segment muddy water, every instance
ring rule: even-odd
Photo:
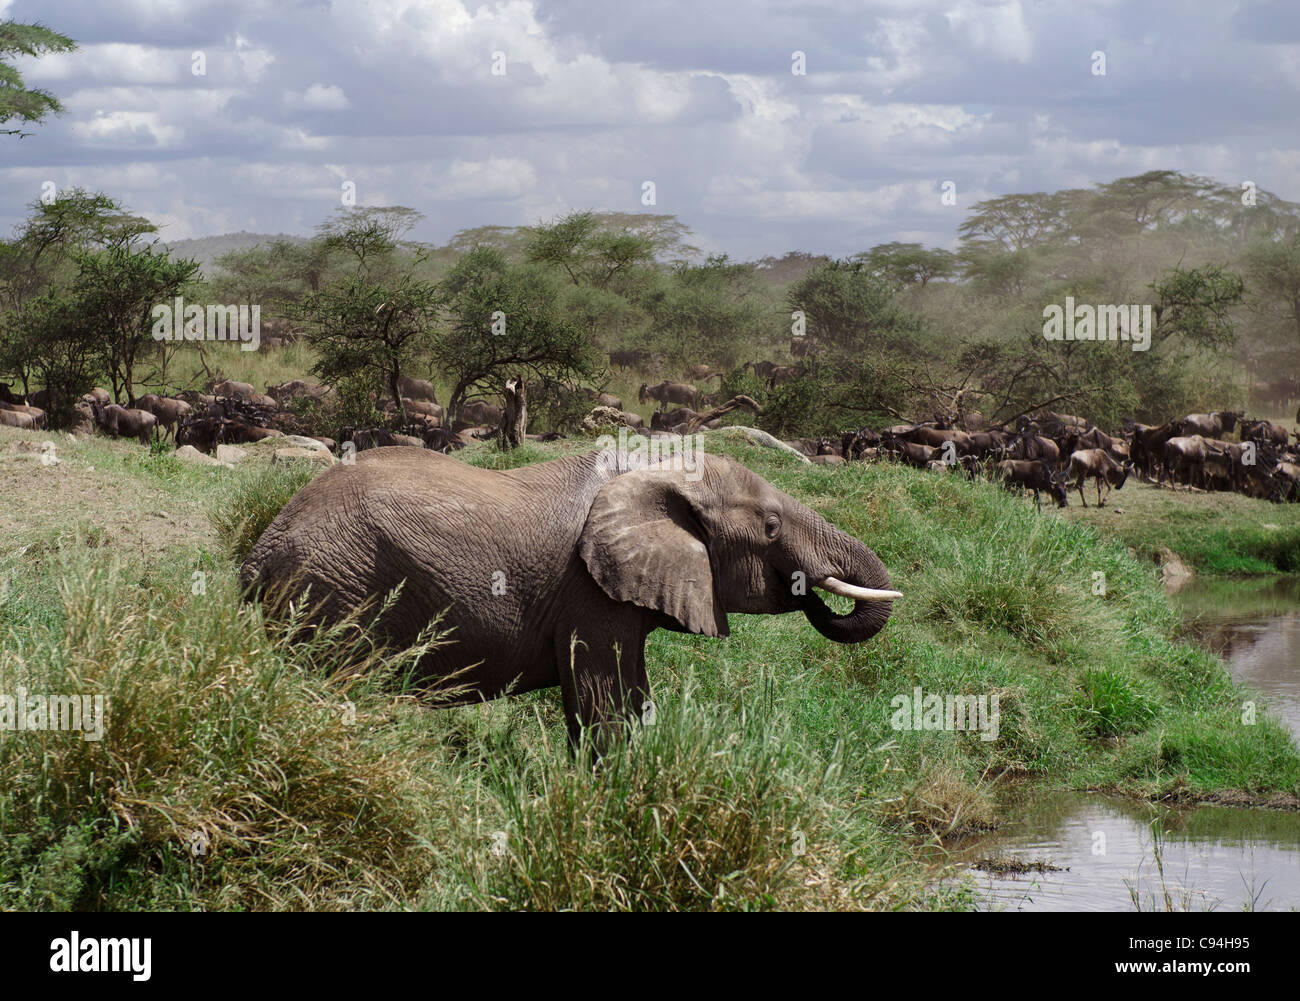
[[[1216,807],[1169,810],[1134,801],[1077,793],[1036,795],[1032,803],[1007,803],[1014,822],[985,837],[964,842],[957,860],[972,866],[982,859],[1013,860],[1050,869],[1012,874],[973,871],[981,906],[987,909],[1071,911],[1201,910],[1300,910],[1300,813]]]
[[[1132,801],[1078,793],[1062,793],[1007,800],[1000,812],[1013,820],[989,836],[964,842],[954,861],[974,866],[982,859],[1013,860],[1035,867],[1024,873],[973,872],[981,904],[988,909],[1027,910],[1273,910],[1300,909],[1300,813],[1218,807],[1172,810]],[[1193,636],[1225,658],[1234,677],[1260,693],[1268,710],[1300,737],[1300,578],[1267,581],[1192,583],[1175,597]]]
[[[1201,642],[1220,654],[1228,663],[1233,677],[1262,694],[1270,711],[1287,725],[1300,740],[1300,578],[1282,578],[1259,581],[1193,581],[1172,599],[1185,613],[1190,631]]]

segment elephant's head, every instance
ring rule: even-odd
[[[836,642],[855,643],[870,639],[885,625],[898,592],[891,591],[889,574],[872,550],[743,466],[725,458],[698,456],[697,478],[663,464],[618,475],[601,488],[591,508],[580,541],[580,555],[596,581],[612,598],[663,612],[688,631],[713,636],[728,635],[727,612],[768,613],[802,611],[817,630]],[[838,616],[813,592],[815,587],[855,600],[849,613]]]

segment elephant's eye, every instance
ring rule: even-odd
[[[768,540],[772,540],[776,538],[780,531],[781,525],[781,520],[776,514],[769,514],[765,520],[765,535]]]

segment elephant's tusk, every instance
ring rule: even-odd
[[[903,598],[902,594],[896,591],[866,588],[849,584],[832,577],[828,576],[815,586],[837,595],[859,601],[890,601]]]

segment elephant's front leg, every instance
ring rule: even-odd
[[[571,749],[576,752],[580,745],[582,730],[586,728],[597,755],[602,755],[639,715],[650,694],[644,659],[644,642],[649,629],[640,623],[603,619],[557,632],[556,654]]]

